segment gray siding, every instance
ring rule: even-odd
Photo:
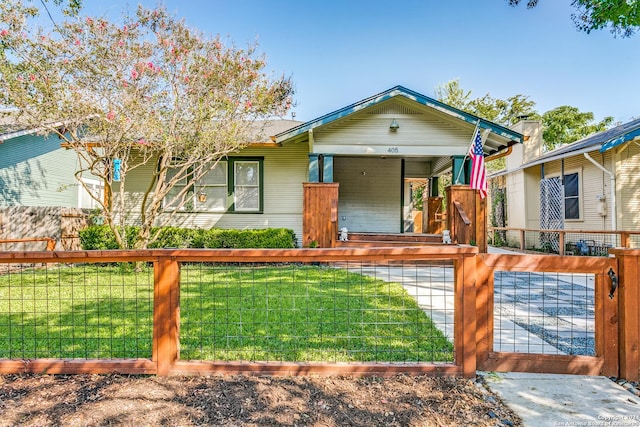
[[[77,159],[74,151],[61,148],[59,139],[53,136],[47,137],[36,135],[26,135],[0,143],[0,206],[49,206],[78,207],[78,185],[73,174],[76,169]]]
[[[340,183],[339,191],[338,222],[338,228],[346,227],[353,232],[376,232],[399,233],[401,229],[401,191],[402,187],[401,166],[401,159],[395,159],[336,157],[334,161],[334,181]]]

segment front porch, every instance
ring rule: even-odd
[[[274,137],[278,144],[308,144],[308,183],[304,184],[302,245],[309,247],[333,247],[337,245],[338,231],[345,228],[351,233],[375,233],[386,236],[414,233],[420,231],[436,235],[446,228],[452,231],[453,243],[474,243],[481,246],[485,239],[483,202],[475,200],[476,189],[466,194],[470,180],[471,166],[468,156],[470,142],[481,136],[484,154],[488,157],[522,141],[521,134],[397,85],[391,89],[290,129]],[[450,172],[455,189],[447,198],[447,209],[437,208],[429,199],[421,198],[422,210],[413,202],[418,181],[425,188],[429,198],[446,196],[438,182],[441,176]],[[424,242],[402,238],[403,243],[419,244]],[[442,220],[443,210],[450,214],[445,226]],[[417,210],[423,211],[421,220],[413,212]],[[371,235],[358,240],[364,244]],[[430,236],[427,241],[441,240]],[[396,240],[384,238],[384,242]]]
[[[367,247],[443,245],[443,237],[441,233],[435,232],[433,227],[443,227],[442,222],[437,222],[439,209],[429,209],[430,202],[422,205],[428,209],[422,214],[427,216],[429,225],[426,233],[365,231],[347,231],[347,240],[343,241],[339,238],[342,227],[339,228],[339,183],[303,183],[303,232],[302,241],[304,247],[322,248],[343,247]],[[447,211],[451,212],[444,227],[451,232],[451,244],[470,244],[478,246],[481,252],[487,252],[486,217],[486,202],[472,189],[465,185],[454,185],[446,188]],[[367,227],[366,222],[360,227]]]

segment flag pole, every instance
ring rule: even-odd
[[[469,153],[469,151],[473,145],[475,140],[476,134],[478,132],[480,124],[480,119],[478,119],[474,130],[472,134],[471,140],[469,148],[466,152],[462,163],[462,166],[459,171],[458,174],[452,184],[456,184],[458,181],[462,172],[464,169],[464,163],[465,163]]]

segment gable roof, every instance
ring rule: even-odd
[[[522,165],[522,168],[533,166],[547,162],[557,160],[592,151],[597,150],[604,152],[640,136],[640,118],[638,118],[610,129],[592,134],[582,139],[555,149],[546,153],[532,161]]]
[[[325,125],[364,109],[396,97],[403,97],[470,124],[474,126],[479,122],[480,129],[488,130],[507,139],[507,145],[485,146],[485,152],[492,154],[516,143],[522,142],[523,136],[515,131],[443,103],[439,101],[408,89],[402,86],[397,86],[337,110],[282,132],[276,135],[276,141],[281,142],[293,138],[317,127]]]

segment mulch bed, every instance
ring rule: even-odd
[[[0,426],[46,426],[50,425],[85,426],[133,425],[137,427],[150,425],[190,426],[194,425],[249,426],[283,425],[290,426],[522,426],[520,419],[478,380],[403,375],[389,378],[315,377],[262,377],[240,376],[192,377],[156,377],[113,375],[0,375]]]

